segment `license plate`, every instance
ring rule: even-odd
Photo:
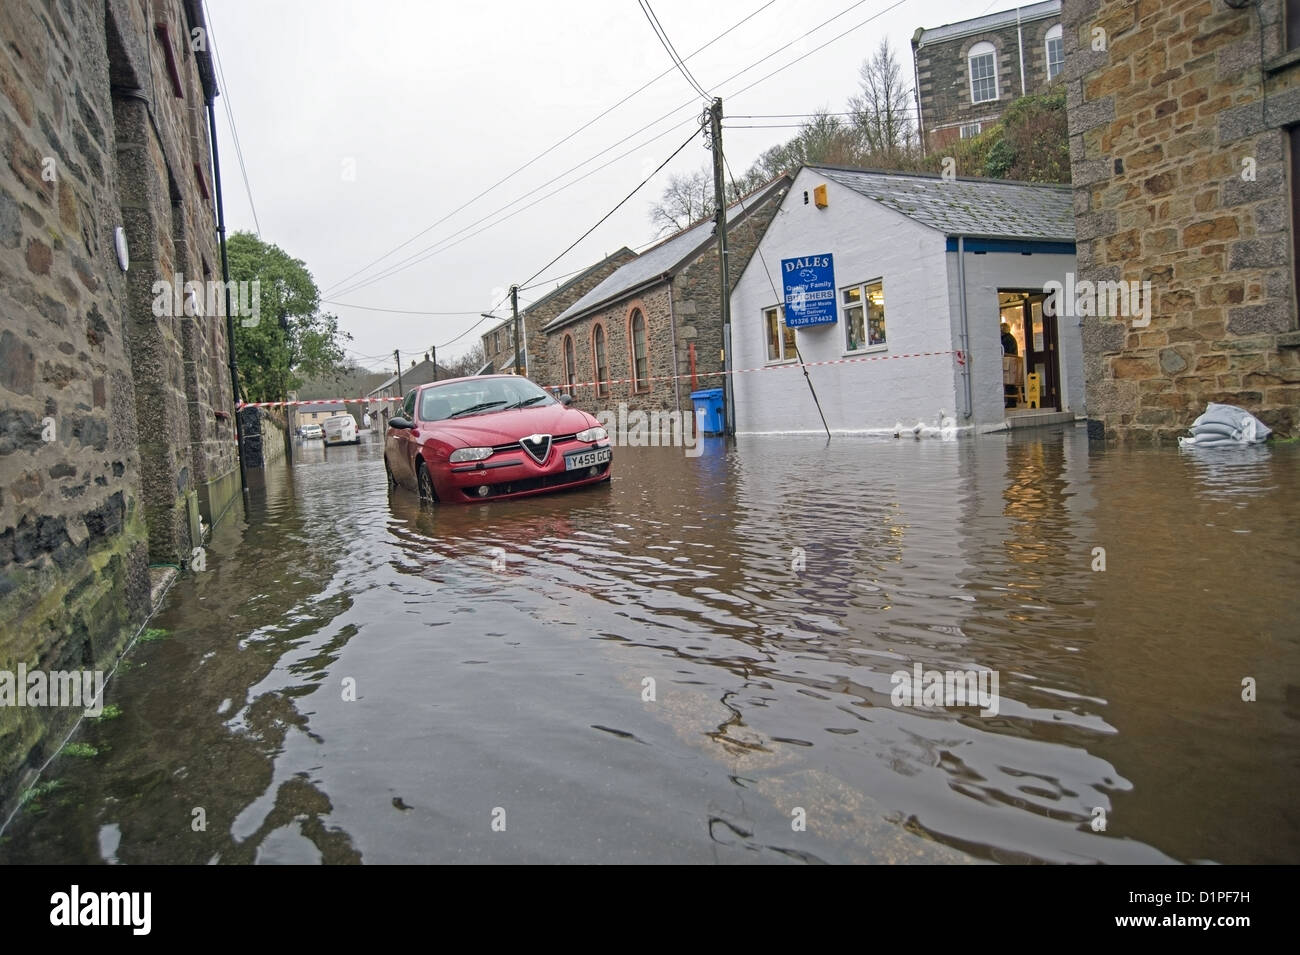
[[[586,451],[572,453],[565,455],[565,463],[566,471],[590,467],[606,463],[612,459],[612,451],[609,446]]]

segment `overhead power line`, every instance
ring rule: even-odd
[[[712,100],[711,96],[694,77],[681,59],[647,0],[639,0],[640,5],[661,44],[669,55],[670,59],[689,84],[693,88],[706,100]]]
[[[346,295],[407,269],[499,224],[553,196],[631,153],[657,140],[690,121],[684,120],[593,170],[555,189],[531,203],[461,238],[456,238],[474,226],[484,222],[544,188],[549,182],[527,192],[489,214],[437,241],[376,275],[359,282],[335,294]],[[761,77],[729,96],[735,97],[774,76],[908,1],[898,0],[894,4],[870,16],[825,42]],[[852,4],[723,80],[720,87],[734,80],[869,1],[857,0]],[[694,98],[670,110],[613,145],[564,172],[557,179],[572,173],[648,129],[695,103]],[[490,310],[494,312],[508,299],[507,295]]]
[[[219,94],[223,100],[223,104],[226,112],[238,161],[257,235],[260,239],[260,223],[257,215],[240,140],[235,120],[229,86],[226,80],[219,52],[212,29],[212,20],[210,12],[205,3],[205,20],[208,32],[207,39],[213,55],[220,84]]]
[[[609,218],[638,192],[693,141],[701,133],[698,129],[690,134],[664,161],[594,224],[566,248],[524,281],[522,285],[526,286],[571,251]],[[454,343],[474,329],[490,316],[486,316],[438,348],[444,348]]]
[[[732,98],[736,97],[789,68],[878,18],[904,4],[909,0],[897,0],[892,4],[828,40],[738,90],[728,94]]]
[[[673,71],[671,66],[618,101],[467,201],[422,230],[369,263],[328,287],[325,292],[331,292],[413,242],[499,187],[587,129]],[[687,56],[684,60],[690,60],[722,39],[772,5],[776,0],[766,2]]]
[[[397,309],[353,304],[321,299],[321,303],[362,310],[428,316],[465,316],[482,314],[478,310],[458,311],[430,311]]]

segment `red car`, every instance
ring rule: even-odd
[[[568,397],[558,400],[526,378],[508,375],[459,378],[423,385],[408,393],[398,414],[388,420],[383,459],[390,484],[416,489],[423,500],[451,503],[524,496],[610,480],[613,455],[606,431],[591,414],[568,406]]]

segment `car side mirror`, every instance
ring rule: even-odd
[[[560,403],[566,407],[572,404],[574,399],[571,395],[567,394],[561,394],[559,398]]]
[[[393,417],[389,419],[388,425],[390,428],[403,429],[409,429],[413,428],[413,423],[408,419],[401,417]]]

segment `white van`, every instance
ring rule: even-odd
[[[360,440],[357,434],[355,419],[348,413],[327,418],[323,423],[324,431],[324,441],[326,446],[342,444],[359,444]]]

